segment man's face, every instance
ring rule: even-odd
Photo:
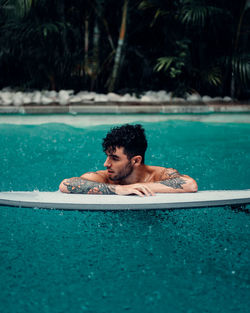
[[[126,154],[124,154],[124,149],[125,148],[121,147],[120,148],[116,147],[115,151],[110,150],[109,148],[106,152],[107,158],[104,164],[108,171],[109,179],[113,181],[117,181],[122,180],[128,177],[133,171],[133,167],[131,162],[128,158]]]

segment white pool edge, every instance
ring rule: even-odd
[[[88,113],[108,114],[112,113],[123,114],[134,114],[143,113],[148,114],[171,113],[179,114],[180,113],[244,113],[250,113],[250,103],[211,103],[207,104],[201,102],[197,103],[191,102],[183,104],[174,104],[170,102],[139,103],[136,102],[126,103],[111,102],[108,104],[100,102],[92,103],[94,102],[86,102],[75,105],[39,105],[11,106],[0,106],[0,114],[64,114],[68,113],[75,114],[79,113],[84,114]]]

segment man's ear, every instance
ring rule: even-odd
[[[142,156],[138,155],[136,156],[134,156],[131,161],[132,161],[132,165],[134,166],[138,166],[141,165],[142,160]]]

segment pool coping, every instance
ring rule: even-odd
[[[7,106],[0,106],[0,114],[72,114],[99,113],[103,114],[107,113],[128,114],[146,113],[150,114],[165,113],[250,113],[250,102],[229,102],[231,103],[219,102],[206,103],[202,102],[191,102],[185,101],[185,104],[182,102],[175,103],[171,102],[152,102],[148,103],[142,102],[96,102],[91,101],[85,102],[65,105],[61,105],[57,103],[53,103],[49,105],[44,105],[30,104],[19,106],[15,106],[11,105]]]

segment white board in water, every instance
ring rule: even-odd
[[[186,208],[203,207],[250,204],[250,189],[247,190],[228,190],[206,191],[200,191],[196,193],[175,193],[163,194],[159,193],[154,196],[147,197],[111,195],[95,195],[73,194],[66,194],[59,191],[55,192],[0,192],[0,205],[22,207],[34,207],[51,209],[74,210],[128,210],[163,209]]]

